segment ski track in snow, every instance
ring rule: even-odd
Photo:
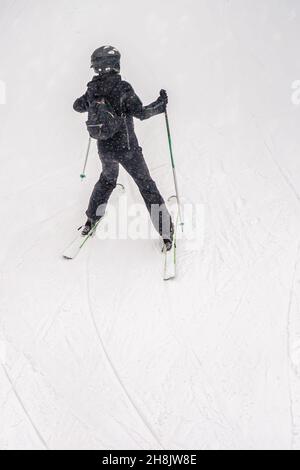
[[[299,205],[300,195],[299,130],[300,108],[290,102],[291,84],[300,77],[300,69],[295,59],[295,45],[299,39],[300,6],[296,0],[271,2],[247,0],[183,2],[154,0],[148,5],[134,2],[135,16],[130,18],[125,3],[102,0],[101,15],[108,15],[99,37],[95,37],[100,7],[98,1],[65,0],[58,10],[52,2],[28,0],[25,8],[21,0],[3,0],[0,7],[1,57],[0,80],[6,82],[7,102],[0,106],[1,218],[4,222],[0,252],[0,449],[300,449],[300,238]],[[95,146],[91,151],[87,181],[78,181],[87,140],[83,117],[72,112],[72,100],[83,92],[89,76],[89,55],[97,41],[106,42],[109,36],[123,52],[124,78],[132,82],[147,105],[164,86],[170,94],[169,114],[181,192],[185,200],[204,205],[204,242],[199,252],[184,241],[178,241],[178,279],[169,283],[162,282],[162,259],[157,241],[90,241],[75,262],[65,262],[60,255],[83,221],[86,202],[100,170]],[[157,185],[166,197],[174,193],[163,117],[135,125]],[[129,201],[142,201],[136,188],[121,169],[120,181],[125,184]],[[184,56],[186,64],[193,63],[194,72],[178,67],[178,56]],[[24,59],[21,75],[16,67],[14,50]],[[137,67],[135,57],[142,52],[142,67]],[[21,123],[16,139],[16,115]]]
[[[2,363],[2,368],[7,379],[16,398],[23,411],[34,430],[38,438],[41,442],[44,448],[44,449],[49,450],[49,448],[46,442],[38,429],[32,419],[22,400],[22,399],[10,377],[5,366]]]
[[[116,379],[127,398],[130,403],[142,421],[145,426],[150,432],[158,445],[158,449],[164,449],[158,437],[155,432],[147,421],[143,414],[133,400],[129,392],[124,384],[109,355],[106,349],[99,331],[95,317],[93,312],[91,300],[90,295],[88,261],[89,263],[89,257],[87,254],[86,269],[87,295],[88,304],[92,322],[94,326],[96,335],[97,335],[100,345],[103,351],[107,361]]]

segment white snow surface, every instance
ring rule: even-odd
[[[0,161],[0,213],[2,222],[0,252],[0,449],[300,449],[300,161],[299,50],[300,28],[300,5],[298,0],[97,0],[0,0]],[[73,100],[83,93],[91,77],[90,56],[95,48],[110,43],[122,51],[122,76],[130,82],[146,105],[157,98],[160,88],[169,90],[169,109],[180,188],[185,199],[205,207],[203,250],[191,251],[184,241],[178,243],[178,280],[166,284],[162,280],[162,261],[154,241],[92,241],[74,262],[65,262],[60,255],[83,220],[88,198],[101,169],[94,145],[86,182],[79,182],[87,141],[84,116],[72,112]],[[163,115],[135,126],[151,171],[165,197],[173,192],[172,178]],[[140,194],[124,171],[120,176],[133,200],[140,202]]]

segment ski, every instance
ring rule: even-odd
[[[80,233],[72,242],[71,242],[64,251],[62,256],[66,260],[74,260],[79,254],[82,249],[87,243],[96,233],[98,227],[101,223],[103,219],[104,221],[105,216],[104,216],[97,222],[88,235],[83,237]],[[125,188],[122,184],[118,184],[117,188],[123,193],[125,192]]]
[[[175,238],[173,244],[171,251],[167,251],[165,248],[164,251],[164,281],[168,281],[176,278],[176,243]]]
[[[82,235],[78,235],[74,241],[66,248],[63,254],[63,258],[67,260],[74,260],[78,255],[83,247],[84,247],[88,240],[94,236],[100,223],[102,219],[95,224],[95,225],[87,236],[83,237]]]

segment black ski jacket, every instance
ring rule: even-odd
[[[166,106],[164,100],[160,98],[148,106],[144,106],[139,98],[135,93],[132,87],[128,82],[124,81],[118,73],[113,72],[102,76],[95,76],[87,86],[87,92],[81,97],[76,100],[73,106],[75,111],[82,113],[87,112],[90,106],[94,101],[105,97],[113,107],[117,115],[124,115],[124,123],[120,131],[114,135],[112,139],[98,141],[99,150],[104,153],[113,152],[123,152],[138,147],[138,141],[134,129],[133,117],[143,120],[164,112]]]

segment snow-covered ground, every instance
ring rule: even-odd
[[[2,222],[0,252],[0,449],[300,449],[300,132],[300,64],[299,60],[300,10],[299,0],[92,0],[0,0],[0,213]],[[123,74],[146,104],[157,98],[160,89],[165,86],[171,99],[169,109],[181,190],[185,200],[205,207],[203,250],[194,250],[183,241],[179,243],[177,280],[168,284],[161,281],[162,261],[154,241],[92,241],[76,261],[69,263],[61,259],[61,252],[83,220],[89,194],[101,168],[94,145],[85,183],[79,180],[87,141],[84,117],[73,112],[72,105],[90,79],[89,58],[93,49],[109,42],[121,49]],[[137,132],[153,175],[165,197],[173,191],[163,116],[137,124]],[[140,202],[139,193],[124,172],[121,177],[132,199]]]

